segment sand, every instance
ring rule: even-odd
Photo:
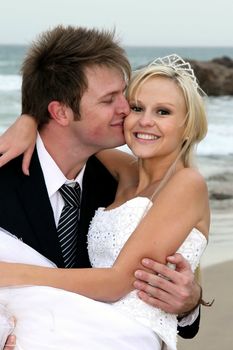
[[[208,300],[215,298],[215,301],[211,308],[203,307],[202,308],[200,330],[196,337],[190,340],[184,340],[179,337],[178,344],[178,349],[181,350],[225,350],[233,350],[233,260],[226,262],[205,268],[202,272],[202,283],[204,291],[205,299]]]
[[[211,214],[212,214],[209,243],[201,262],[201,273],[204,298],[209,301],[214,298],[215,302],[211,308],[202,307],[201,321],[199,333],[194,339],[188,340],[184,340],[179,337],[178,346],[178,350],[229,350],[233,349],[233,155],[226,157],[205,157],[199,159],[199,167],[207,181],[210,196]]]

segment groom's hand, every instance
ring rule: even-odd
[[[10,335],[7,339],[7,341],[3,350],[14,350],[16,343],[16,337],[14,335]]]
[[[201,289],[195,280],[194,275],[188,262],[179,254],[174,254],[176,255],[167,258],[168,262],[176,265],[175,270],[149,259],[143,259],[142,264],[152,272],[148,272],[141,270],[136,271],[135,275],[137,279],[134,284],[134,287],[139,290],[138,294],[140,298],[150,305],[160,308],[166,312],[180,315],[190,311],[197,306],[200,298]]]

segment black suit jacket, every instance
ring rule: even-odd
[[[64,263],[57,235],[53,212],[50,203],[42,171],[36,151],[35,151],[31,162],[30,171],[30,176],[25,176],[21,171],[22,157],[18,157],[0,169],[0,226],[23,240],[23,242],[32,247],[52,261],[59,267],[64,267]],[[78,255],[76,267],[90,267],[86,246],[86,236],[91,218],[92,218],[96,209],[100,206],[106,206],[113,202],[116,190],[117,183],[99,161],[93,156],[88,160],[83,179],[83,187],[80,219],[78,239]]]
[[[53,212],[50,203],[41,167],[38,158],[36,150],[33,155],[30,167],[30,176],[25,176],[21,171],[22,160],[21,156],[13,160],[0,169],[0,226],[20,238],[27,244],[55,263],[59,267],[64,267],[62,255],[57,235]],[[75,267],[89,267],[90,265],[87,250],[87,234],[90,221],[98,207],[105,207],[114,201],[117,183],[96,157],[92,156],[87,163],[83,179],[83,186],[80,218],[78,240],[78,251],[76,265]],[[182,337],[191,338],[197,333],[199,325],[199,318],[192,326],[180,328],[179,330]]]

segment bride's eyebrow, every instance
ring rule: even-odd
[[[129,99],[129,103],[132,104],[137,104],[135,105],[142,104],[144,103],[138,99]]]
[[[161,106],[165,105],[167,106],[174,107],[176,106],[172,103],[167,101],[154,101],[157,106]],[[145,103],[139,99],[135,99],[131,98],[133,99],[129,99],[129,103],[131,104],[142,105]]]
[[[160,105],[164,106],[162,105],[173,107],[175,107],[175,105],[169,102],[163,101],[159,101],[156,103],[158,106]]]

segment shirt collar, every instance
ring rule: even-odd
[[[49,197],[50,198],[59,190],[62,185],[66,183],[67,184],[76,182],[80,185],[81,191],[82,189],[82,185],[83,177],[86,165],[83,167],[77,176],[74,180],[71,180],[67,179],[60,169],[56,163],[47,151],[39,134],[39,132],[37,136],[36,146],[40,163],[44,177]]]

